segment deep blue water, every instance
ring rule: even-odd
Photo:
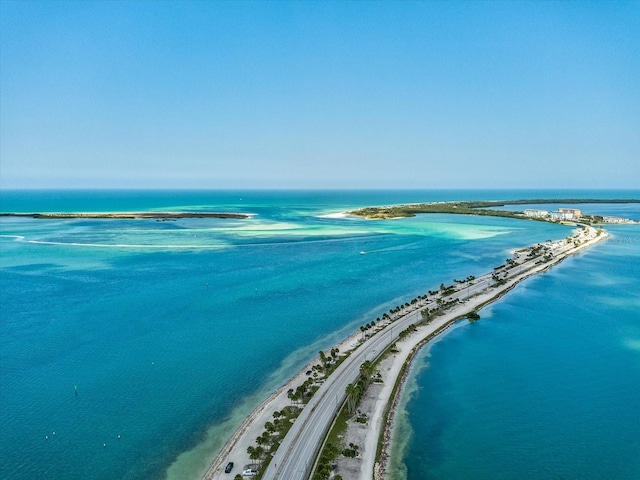
[[[484,272],[505,259],[509,249],[568,234],[569,227],[508,219],[439,215],[389,221],[375,221],[320,217],[360,206],[454,199],[575,196],[577,192],[453,191],[417,192],[191,192],[118,191],[110,192],[1,192],[0,211],[106,211],[173,210],[236,211],[256,214],[247,220],[199,219],[159,222],[152,220],[42,220],[10,218],[0,219],[0,459],[0,479],[26,479],[42,477],[71,479],[160,478],[182,478],[196,477],[246,412],[322,349],[397,304],[453,278]],[[583,197],[626,197],[628,192],[582,192]]]

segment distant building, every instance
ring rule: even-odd
[[[619,217],[611,216],[604,216],[603,218],[603,222],[606,223],[627,223],[628,221],[627,219]]]
[[[549,212],[545,210],[527,209],[525,209],[524,212],[525,216],[529,217],[540,218],[545,217],[549,215]]]
[[[568,213],[572,214],[572,218],[577,218],[581,217],[581,210],[577,209],[567,208],[560,208],[559,207],[558,212],[563,213]]]
[[[571,212],[563,212],[559,210],[560,211],[554,212],[550,212],[549,216],[550,216],[551,220],[573,220],[575,215]]]

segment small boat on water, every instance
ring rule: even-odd
[[[367,253],[364,251],[360,251],[360,255],[363,255]]]

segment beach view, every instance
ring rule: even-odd
[[[640,168],[638,44],[634,26],[640,16],[638,3],[380,2],[0,1],[0,478],[230,480],[635,479],[640,468]]]

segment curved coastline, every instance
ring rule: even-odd
[[[422,348],[431,343],[439,336],[447,332],[457,323],[465,319],[467,315],[459,315],[441,328],[431,333],[414,344],[402,362],[401,373],[396,379],[392,393],[387,401],[384,418],[384,429],[379,432],[380,447],[376,453],[376,468],[373,479],[378,480],[385,478],[391,449],[393,445],[393,437],[396,424],[397,407],[406,387],[406,383],[415,360]],[[485,307],[497,302],[523,281],[547,270],[561,262],[564,258],[558,262],[525,276],[506,289],[477,307],[475,311],[480,311]]]
[[[386,396],[377,398],[376,411],[384,411],[383,417],[373,429],[376,433],[375,437],[378,441],[377,446],[373,447],[373,441],[369,440],[369,450],[368,455],[372,455],[371,451],[375,451],[375,465],[367,472],[361,470],[360,480],[368,479],[366,473],[373,471],[373,480],[381,480],[386,478],[390,450],[393,445],[392,438],[395,421],[396,410],[413,362],[421,349],[443,333],[448,331],[457,323],[468,316],[459,310],[468,311],[470,306],[453,308],[436,328],[418,333],[405,340],[404,344],[398,346],[399,351],[390,370],[391,375],[382,375],[385,382],[390,381],[393,385],[388,391]],[[569,256],[573,255],[607,238],[608,234],[604,231],[603,234],[595,237],[590,241],[578,246],[552,262],[541,265],[515,278],[503,287],[487,294],[473,306],[473,311],[477,311],[499,300],[517,286],[520,282],[545,271],[560,263]],[[419,328],[425,330],[425,326]]]
[[[583,226],[587,234],[580,243],[566,248],[562,254],[552,260],[528,269],[496,288],[487,288],[479,293],[475,292],[463,303],[458,304],[429,323],[415,328],[422,331],[396,343],[401,353],[394,355],[392,366],[388,368],[385,380],[386,391],[379,393],[374,403],[374,414],[368,428],[370,433],[375,431],[375,435],[368,435],[361,451],[361,468],[357,478],[366,479],[371,478],[371,472],[375,471],[374,479],[383,479],[389,452],[389,440],[393,424],[395,409],[407,371],[418,350],[436,336],[445,331],[471,311],[476,311],[497,300],[507,293],[523,280],[546,270],[572,255],[606,238],[608,234],[603,231],[597,232],[593,227]],[[298,373],[293,379],[274,393],[257,408],[243,423],[211,463],[202,478],[207,479],[223,478],[222,469],[227,461],[234,461],[237,465],[250,464],[251,460],[246,452],[247,448],[253,444],[256,437],[262,432],[264,423],[272,419],[272,413],[291,404],[286,395],[287,391],[306,379],[305,371],[319,360],[315,360]],[[338,346],[341,352],[361,346],[355,339],[360,335],[357,331]],[[269,464],[263,478],[278,478]],[[420,308],[419,308],[403,315],[417,320]],[[316,405],[323,399],[319,392],[320,397]]]

